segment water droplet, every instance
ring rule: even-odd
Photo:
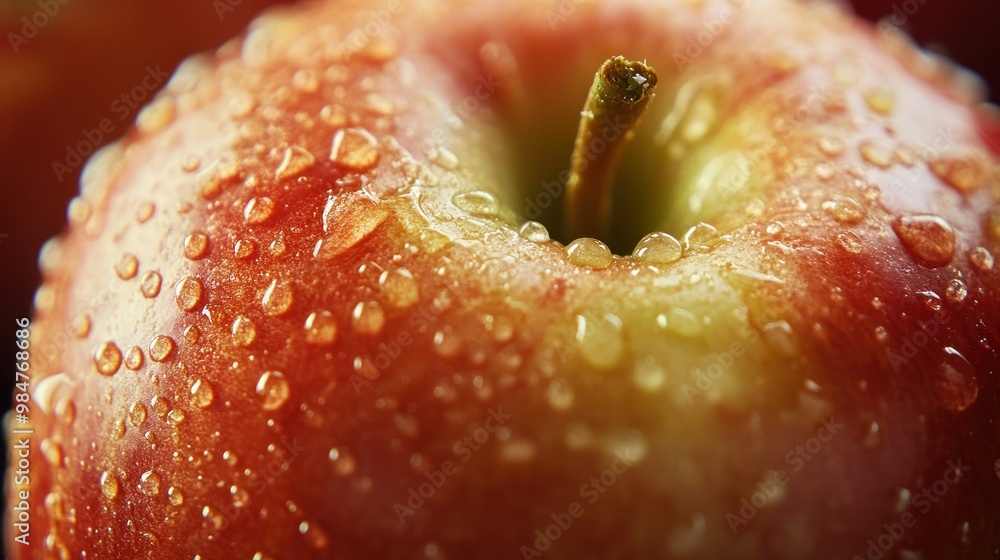
[[[146,496],[155,496],[160,493],[161,477],[154,471],[150,470],[143,473],[140,477],[140,481],[137,488]]]
[[[260,377],[256,386],[256,392],[262,399],[262,406],[264,410],[271,411],[279,409],[288,399],[290,395],[290,390],[288,382],[283,373],[276,371],[267,371]]]
[[[855,224],[861,221],[864,216],[864,211],[861,205],[853,198],[837,195],[823,202],[821,206],[823,210],[839,223],[846,224]]]
[[[275,278],[265,291],[262,299],[262,303],[264,310],[267,315],[274,316],[280,315],[288,311],[292,304],[293,300],[293,294],[291,286],[286,282],[280,282]]]
[[[664,314],[657,316],[657,323],[663,328],[676,335],[684,337],[695,337],[703,332],[704,326],[697,316],[685,309],[677,307],[672,307]]]
[[[234,344],[239,347],[246,347],[253,343],[256,337],[256,329],[254,324],[251,320],[244,316],[238,316],[234,321],[232,325],[232,334]]]
[[[968,294],[968,290],[965,284],[962,280],[956,278],[949,281],[945,291],[945,296],[951,303],[960,303],[965,300]]]
[[[416,281],[412,275],[408,270],[401,268],[381,273],[379,280],[379,284],[383,294],[390,305],[397,308],[407,308],[417,303],[419,299],[419,287]]]
[[[284,155],[283,159],[276,171],[276,178],[279,180],[299,175],[315,163],[315,157],[307,150],[298,146],[293,146],[286,149]]]
[[[887,329],[883,326],[877,326],[874,330],[875,337],[877,341],[881,342],[885,342],[888,337]]]
[[[126,425],[124,420],[119,419],[119,420],[114,421],[112,425],[111,434],[114,439],[120,439],[125,435],[126,431]]]
[[[860,253],[863,249],[863,244],[859,236],[853,232],[847,231],[838,234],[836,239],[838,243],[842,248],[851,253]]]
[[[198,260],[204,257],[207,253],[209,242],[208,236],[201,232],[194,232],[187,236],[183,242],[183,251],[186,258],[192,260]]]
[[[299,532],[304,536],[311,547],[315,550],[322,550],[328,547],[329,542],[329,538],[326,532],[318,526],[307,521],[302,521],[299,526]]]
[[[92,215],[92,208],[90,203],[85,199],[79,196],[72,199],[67,209],[67,216],[69,223],[75,226],[82,226],[89,220]]]
[[[102,494],[108,499],[111,500],[115,499],[119,491],[119,483],[117,477],[113,474],[107,471],[103,471],[100,476],[100,481],[99,479]]]
[[[115,265],[115,272],[118,277],[123,280],[128,280],[133,278],[136,276],[138,269],[138,261],[136,257],[129,253],[125,253]]]
[[[447,170],[453,170],[457,168],[459,163],[458,157],[450,150],[442,146],[439,146],[431,149],[428,155],[430,160],[430,161]]]
[[[502,443],[498,451],[500,461],[507,464],[526,464],[532,462],[537,453],[537,448],[534,443],[525,439],[513,439]]]
[[[660,232],[653,232],[643,237],[635,247],[632,254],[641,262],[648,264],[667,264],[672,263],[680,259],[682,255],[682,247],[679,241],[672,236],[668,234]]]
[[[144,424],[147,418],[147,410],[145,406],[139,402],[135,402],[130,406],[128,415],[129,421],[135,428],[140,429]]]
[[[175,299],[177,307],[183,311],[192,311],[198,307],[201,302],[203,292],[203,288],[201,282],[194,278],[188,277],[183,279],[176,285],[175,292]]]
[[[237,486],[233,485],[230,488],[230,492],[233,505],[237,507],[244,507],[249,503],[250,497],[247,491]]]
[[[944,350],[944,358],[938,369],[933,385],[935,394],[939,403],[946,408],[955,412],[964,411],[974,403],[978,395],[978,387],[973,366],[958,351],[947,346]]]
[[[526,221],[519,229],[519,235],[526,240],[536,243],[542,243],[550,241],[550,235],[546,227],[541,223],[534,221]]]
[[[50,438],[44,438],[40,443],[40,450],[43,456],[50,465],[55,468],[61,468],[64,456],[62,447]]]
[[[581,356],[587,364],[596,369],[608,370],[617,365],[624,351],[624,344],[621,319],[612,314],[606,314],[602,316],[588,317],[581,315],[577,315],[577,328],[575,337]]]
[[[496,198],[490,193],[483,191],[473,191],[455,195],[452,199],[453,204],[460,209],[471,214],[490,217],[495,216],[499,213],[499,204]]]
[[[140,281],[140,291],[145,298],[154,298],[159,295],[162,283],[162,276],[156,271],[151,270],[146,272],[142,277]]]
[[[869,90],[864,94],[864,98],[869,108],[875,112],[884,115],[889,115],[893,112],[895,105],[895,97],[892,92],[885,88],[877,87]]]
[[[129,370],[136,371],[142,367],[144,363],[144,356],[142,350],[137,346],[132,346],[127,352],[125,356],[124,363]]]
[[[98,346],[94,354],[94,364],[97,372],[103,375],[108,376],[114,375],[120,368],[122,361],[122,355],[117,345],[113,342],[107,341]]]
[[[204,506],[202,509],[202,516],[217,532],[225,526],[226,520],[223,515],[210,506]]]
[[[932,291],[924,291],[920,292],[917,292],[925,306],[932,311],[939,311],[942,307],[942,302],[940,296],[936,293]]]
[[[167,336],[161,335],[157,335],[150,341],[148,352],[151,360],[157,362],[162,362],[169,358],[176,346],[174,340]]]
[[[168,498],[171,505],[178,506],[183,505],[184,501],[184,497],[182,492],[177,488],[171,485],[167,491]]]
[[[359,172],[366,171],[375,165],[379,158],[377,142],[374,136],[366,130],[355,128],[348,128],[337,131],[333,139],[330,160],[342,167]]]
[[[646,359],[638,362],[633,371],[633,383],[642,390],[649,393],[656,393],[661,389],[666,380],[666,373],[662,367],[652,359]]]
[[[821,138],[818,142],[819,149],[825,154],[829,156],[838,156],[844,151],[844,144],[841,140],[834,138]]]
[[[789,357],[797,356],[797,341],[796,336],[792,328],[787,321],[780,320],[769,323],[762,327],[762,332],[764,340],[774,349],[779,353]]]
[[[304,327],[306,332],[305,339],[307,343],[321,345],[328,345],[335,342],[337,334],[337,325],[332,313],[324,310],[319,310],[311,313],[307,318]]]
[[[165,418],[170,409],[169,402],[165,398],[158,396],[151,397],[150,405],[156,415],[161,418]]]
[[[818,163],[814,168],[814,172],[818,178],[825,181],[830,179],[834,176],[836,169],[832,164],[828,163]]]
[[[167,417],[167,421],[171,424],[175,426],[183,422],[186,418],[186,414],[183,410],[177,409],[173,409],[168,412]]]
[[[190,325],[183,331],[183,337],[186,344],[193,346],[199,341],[200,337],[200,332],[199,328],[195,325]]]
[[[190,391],[191,393],[191,403],[198,408],[206,408],[210,406],[214,399],[214,391],[209,383],[199,379],[192,384]]]
[[[929,166],[932,172],[946,184],[963,193],[969,193],[980,187],[986,180],[986,172],[979,160],[969,156],[940,156],[929,162]]]
[[[872,140],[865,140],[860,145],[859,149],[862,157],[871,164],[884,169],[890,167],[892,163],[893,151],[885,145]]]
[[[459,336],[453,332],[453,328],[449,326],[442,330],[435,332],[433,339],[434,352],[443,357],[451,357],[457,354],[461,347],[461,340]]]
[[[352,313],[352,327],[356,332],[367,335],[378,335],[384,327],[385,323],[385,314],[378,302],[370,301],[368,302],[359,302],[355,307]]]
[[[597,239],[589,238],[579,238],[570,243],[566,248],[566,251],[569,262],[577,266],[585,266],[597,269],[604,269],[609,267],[613,262],[613,256],[607,245]]]
[[[700,222],[693,226],[686,231],[682,238],[683,245],[685,250],[702,249],[709,249],[718,239],[718,232],[716,228],[704,222]]]
[[[994,241],[1000,241],[1000,204],[997,204],[988,211],[985,221],[985,225],[984,229],[987,236]]]
[[[256,243],[251,240],[238,240],[234,245],[234,254],[237,259],[246,259],[252,256],[256,250]]]
[[[893,225],[894,230],[904,246],[917,263],[932,268],[943,266],[949,263],[952,259],[955,251],[956,239],[954,230],[948,222],[939,216],[931,215],[906,215],[896,220]]]
[[[554,380],[550,382],[546,395],[550,407],[556,410],[564,411],[570,409],[574,403],[575,395],[573,389],[567,381],[563,380]]]
[[[862,445],[869,448],[874,448],[879,446],[882,441],[882,437],[880,427],[877,422],[871,421],[873,422],[869,422],[862,436]]]
[[[90,332],[92,327],[92,323],[88,314],[82,314],[75,317],[72,321],[70,329],[72,335],[76,338],[85,338]]]
[[[968,257],[973,267],[980,272],[984,273],[992,270],[994,266],[994,259],[992,254],[984,247],[977,247],[969,251]]]
[[[267,197],[256,197],[251,199],[246,205],[244,209],[244,215],[245,223],[249,225],[257,225],[265,223],[273,216],[275,208],[274,201]]]
[[[136,214],[136,218],[137,222],[141,224],[146,222],[151,218],[155,211],[155,205],[150,202],[144,202],[139,205]]]
[[[332,448],[329,452],[328,456],[333,466],[334,473],[342,477],[347,477],[353,475],[356,469],[356,461],[350,450],[343,448]]]

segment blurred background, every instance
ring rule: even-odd
[[[214,48],[239,33],[265,6],[292,3],[294,0],[0,0],[0,189],[0,262],[4,263],[0,284],[0,336],[6,341],[0,359],[0,413],[9,406],[14,378],[15,319],[29,316],[33,294],[39,282],[36,257],[43,242],[62,231],[67,203],[77,192],[81,166],[66,151],[84,141],[98,147],[123,135],[141,107],[167,79],[156,79],[162,72],[171,73],[187,55]],[[919,44],[941,53],[978,72],[990,86],[994,103],[1000,90],[1000,0],[852,0],[856,11],[872,22],[887,18],[910,33]],[[102,131],[98,126],[106,118],[113,124]]]

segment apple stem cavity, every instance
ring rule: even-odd
[[[618,162],[653,94],[658,79],[655,70],[642,62],[630,61],[622,56],[615,56],[604,62],[596,74],[583,109],[571,159],[570,176],[567,185],[567,227],[570,238],[590,237],[601,238],[609,231],[611,212],[611,193]]]

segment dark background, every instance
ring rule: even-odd
[[[15,318],[29,316],[33,294],[39,282],[36,259],[41,244],[64,228],[66,203],[77,193],[81,165],[58,182],[51,162],[64,160],[67,146],[82,141],[83,131],[97,128],[102,119],[111,118],[115,126],[103,144],[122,135],[137,111],[130,111],[127,120],[120,120],[112,107],[114,100],[140,83],[149,65],[171,72],[187,55],[216,47],[242,31],[250,20],[267,6],[292,0],[0,0],[0,241],[0,261],[4,264],[0,282],[0,336],[7,341],[0,356],[0,412],[9,406],[14,375]],[[1000,86],[1000,3],[996,0],[854,0],[855,10],[872,21],[897,13],[897,22],[906,17],[904,28],[922,45],[945,54],[979,73],[990,84],[994,103]],[[24,33],[22,17],[30,17],[41,9],[41,3],[58,5],[60,11],[14,52],[8,33]]]

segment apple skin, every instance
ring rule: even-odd
[[[36,297],[31,344],[58,354],[58,367],[35,373],[31,546],[7,543],[12,557],[179,558],[529,558],[541,532],[569,512],[583,512],[541,553],[547,558],[861,558],[907,512],[916,523],[891,540],[899,558],[984,558],[1000,547],[997,409],[998,279],[983,255],[996,255],[997,160],[987,141],[996,119],[947,67],[933,66],[903,42],[888,42],[834,7],[775,1],[747,3],[701,53],[679,64],[674,56],[733,3],[607,2],[582,5],[553,25],[547,3],[415,4],[395,16],[363,50],[346,56],[333,40],[369,24],[373,8],[365,3],[318,3],[267,16],[243,39],[185,64],[127,137],[90,160],[66,235],[44,247],[40,260],[46,280]],[[625,162],[644,175],[646,195],[625,191],[618,213],[679,236],[701,220],[718,228],[719,237],[689,236],[684,258],[665,265],[618,257],[607,269],[582,266],[558,243],[529,241],[516,232],[537,183],[557,178],[571,145],[582,95],[600,62],[614,53],[648,61],[661,72],[658,97]],[[967,193],[947,185],[922,157],[926,145],[977,163],[951,179],[976,178]],[[706,83],[665,144],[654,138],[685,84]],[[954,245],[940,221],[899,222],[913,214],[937,216],[951,225]],[[500,204],[464,196],[473,190],[490,191]],[[872,140],[896,148],[882,164]],[[407,503],[427,482],[435,486],[430,497]],[[740,512],[759,490],[768,504]],[[144,353],[141,366],[124,357],[134,345]]]

